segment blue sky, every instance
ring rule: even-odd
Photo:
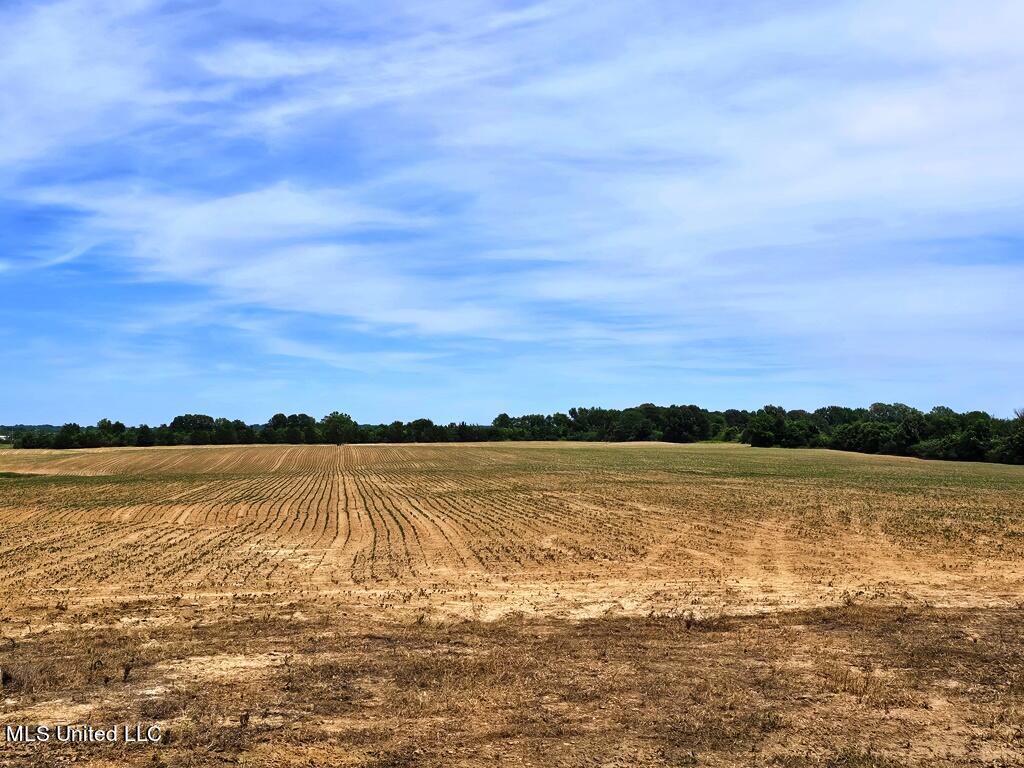
[[[363,422],[401,418],[488,421],[497,413],[549,412],[579,405],[692,402],[713,408],[902,402],[1009,413],[1024,403],[1024,62],[1022,3],[904,2],[580,2],[243,0],[17,0],[0,4],[0,423],[120,420],[159,423],[185,411],[262,421],[274,412],[345,410]]]

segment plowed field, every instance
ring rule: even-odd
[[[98,766],[139,763],[300,765],[685,764],[886,765],[1024,760],[1024,676],[1014,620],[1024,601],[1024,468],[723,445],[506,444],[198,447],[72,451],[0,451],[0,596],[3,600],[0,722],[136,720],[161,723],[182,738],[159,747],[0,745],[0,762],[94,760]],[[986,661],[959,659],[971,672],[934,677],[943,659],[897,658],[884,642],[896,632],[908,648],[947,634],[973,651],[995,626],[1002,641],[985,640]],[[676,710],[687,687],[680,677],[701,673],[703,720]],[[621,717],[647,700],[660,701],[662,715]],[[875,744],[869,738],[904,709],[902,724]],[[440,704],[442,694],[479,705],[465,711]],[[345,700],[320,713],[316,704],[344,689]],[[856,722],[848,739],[832,720]],[[815,630],[823,620],[845,635]]]
[[[731,446],[533,445],[207,447],[0,453],[0,469],[24,475],[5,479],[0,504],[0,588],[14,599],[41,588],[77,594],[417,588],[444,587],[447,594],[482,588],[481,608],[493,613],[490,597],[520,608],[535,597],[566,608],[683,608],[701,610],[822,604],[852,590],[911,592],[933,600],[994,601],[1019,594],[1024,533],[1024,476],[1018,467],[944,464],[809,451],[761,451]]]

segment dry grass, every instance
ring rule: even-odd
[[[1024,754],[1020,715],[1024,704],[1024,627],[1014,611],[854,606],[699,622],[673,618],[598,618],[575,623],[541,616],[434,624],[341,619],[336,606],[299,603],[268,603],[211,607],[199,628],[180,621],[146,631],[116,630],[124,616],[112,610],[103,628],[29,638],[1,657],[5,668],[36,670],[32,686],[8,692],[22,714],[85,705],[93,724],[160,721],[170,731],[170,742],[159,747],[13,747],[0,751],[0,764],[15,765],[43,753],[52,765],[66,759],[141,765],[157,758],[168,766],[217,765],[239,761],[248,765],[654,765],[1010,765]],[[111,668],[145,636],[130,679],[102,680],[89,672],[96,659]]]
[[[160,746],[0,744],[0,765],[331,766],[680,766],[1002,766],[1024,764],[1024,625],[1021,621],[1024,475],[1020,468],[934,463],[809,451],[760,451],[732,446],[583,446],[579,445],[276,447],[1,453],[0,498],[0,722],[161,723],[170,735]]]

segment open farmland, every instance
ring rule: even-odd
[[[159,722],[175,737],[160,746],[2,745],[0,765],[43,764],[292,765],[1024,765],[1024,468],[727,445],[507,444],[198,447],[75,451],[0,451],[0,579],[4,721]]]

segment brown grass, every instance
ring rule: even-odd
[[[760,451],[732,446],[534,446],[270,447],[0,453],[0,495],[0,722],[161,723],[170,736],[161,746],[2,744],[0,765],[339,766],[640,765],[939,766],[1024,764],[1024,623],[1020,622],[1024,475],[1020,468],[920,462],[809,451]]]

